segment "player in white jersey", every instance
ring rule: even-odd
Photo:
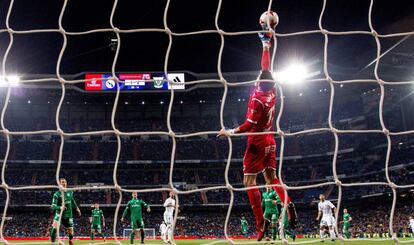
[[[409,216],[409,223],[411,230],[412,233],[414,233],[414,218],[411,216]]]
[[[167,226],[165,222],[166,221],[163,221],[160,226],[161,239],[166,243],[167,242],[166,239]]]
[[[172,228],[173,222],[173,214],[176,206],[176,202],[174,198],[174,192],[170,192],[169,194],[169,198],[166,199],[163,206],[165,207],[164,218],[164,220],[167,226],[167,242],[170,243],[172,242],[173,238],[173,232]]]
[[[332,210],[333,209],[335,213],[336,208],[330,201],[326,200],[324,195],[322,194],[321,193],[319,197],[320,201],[318,205],[318,213],[317,220],[318,222],[321,217],[322,214],[322,218],[320,222],[320,237],[322,240],[324,236],[324,232],[328,227],[329,231],[330,237],[333,242],[336,238],[336,235],[334,229],[334,227],[336,224],[335,218],[334,218]]]

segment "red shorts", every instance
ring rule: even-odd
[[[260,140],[253,140],[248,142],[243,160],[243,173],[246,175],[258,174],[258,173],[262,172],[268,168],[276,169],[276,144],[274,139],[272,135],[269,135],[266,139]]]

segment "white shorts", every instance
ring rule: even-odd
[[[336,224],[335,218],[332,216],[323,216],[320,223],[320,226],[335,226]]]
[[[167,225],[171,225],[173,222],[173,216],[172,214],[164,213],[164,220]]]

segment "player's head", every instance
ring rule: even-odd
[[[409,219],[413,219],[413,216],[409,216]]]
[[[133,198],[137,198],[138,197],[138,193],[136,192],[132,192],[132,196]]]
[[[272,82],[268,82],[263,81],[259,82],[258,81],[257,86],[261,89],[259,90],[266,91],[271,90],[276,85]],[[271,72],[266,70],[262,70],[259,75],[258,80],[271,80],[273,81],[274,79]]]
[[[271,187],[267,185],[266,186],[266,191],[268,192],[272,190],[272,187]]]
[[[241,219],[245,219],[244,215],[243,217],[242,215]]]
[[[98,209],[99,209],[99,203],[95,202],[94,205],[95,208]]]
[[[174,198],[175,195],[174,192],[170,191],[169,193],[169,197],[172,198]]]
[[[59,181],[61,186],[65,188],[67,187],[67,182],[65,178],[60,178]]]
[[[321,202],[325,201],[325,197],[324,194],[320,194],[319,197],[320,201],[323,201]]]
[[[346,207],[343,211],[345,214],[349,212],[348,211]]]

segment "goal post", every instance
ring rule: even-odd
[[[144,228],[145,239],[154,240],[156,239],[156,235],[155,230],[154,228]],[[132,229],[123,229],[123,238],[125,239],[129,239],[130,237],[131,232],[132,234]]]

